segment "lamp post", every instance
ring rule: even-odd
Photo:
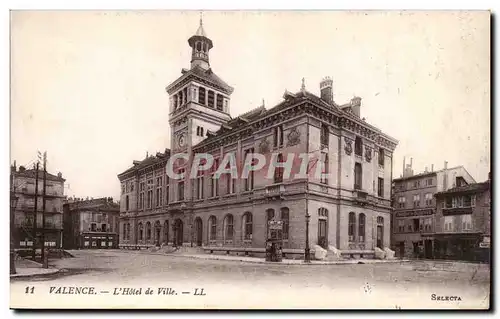
[[[14,191],[11,191],[10,196],[10,251],[10,274],[16,274],[15,263],[15,237],[16,239],[15,232],[15,210],[17,206],[18,198],[15,194]]]
[[[310,255],[309,236],[309,228],[310,216],[307,210],[306,211],[306,243],[305,254],[305,258],[304,262],[309,263],[311,262]]]

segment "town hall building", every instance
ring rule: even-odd
[[[344,251],[373,252],[376,247],[384,248],[390,246],[392,160],[397,141],[360,117],[362,105],[360,97],[353,97],[347,104],[338,104],[334,101],[333,80],[327,76],[319,83],[320,97],[307,90],[304,81],[297,92],[284,91],[282,102],[271,108],[262,106],[234,118],[230,114],[233,88],[216,75],[208,57],[214,43],[206,34],[201,20],[198,30],[188,41],[192,51],[190,68],[181,70],[181,76],[166,87],[170,103],[169,122],[171,130],[170,148],[139,161],[134,161],[132,167],[118,175],[121,185],[120,214],[120,246],[141,245],[182,245],[212,247],[250,247],[263,250],[270,235],[268,220],[280,221],[283,249],[300,251],[306,248],[306,226],[308,230],[310,246],[319,245],[325,248],[332,246]],[[227,174],[214,179],[212,174],[201,174],[193,178],[173,179],[166,174],[167,159],[179,153],[187,153],[186,167],[175,167],[180,172],[187,172],[195,154],[206,153],[213,155],[216,165],[230,152],[241,162],[248,153],[277,154],[278,162],[289,154],[309,154],[318,159],[329,178],[309,174],[303,178],[284,178],[282,170],[277,169],[272,178],[268,178],[266,170],[251,171],[247,178],[231,179]]]

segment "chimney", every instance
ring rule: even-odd
[[[25,171],[25,167],[24,166],[20,166],[19,168],[19,172],[24,172]]]
[[[448,177],[447,168],[448,162],[446,161],[444,162],[443,177],[443,191],[444,191],[448,190]]]
[[[410,168],[412,168],[413,158],[410,158]]]
[[[403,176],[405,176],[406,165],[405,162],[405,156],[403,159]]]
[[[362,100],[360,97],[356,97],[356,96],[351,99],[350,103],[353,114],[357,116],[358,117],[360,117],[360,113],[361,101]]]
[[[321,82],[320,83],[320,95],[322,100],[323,100],[329,104],[333,105],[333,81],[331,78],[327,76],[328,77],[323,78]]]
[[[431,172],[435,171],[434,170],[433,167],[434,169],[434,164],[431,164]]]
[[[60,172],[58,172],[57,176],[60,178],[62,178],[62,173]]]
[[[428,168],[426,165],[424,172],[424,173],[428,173]]]

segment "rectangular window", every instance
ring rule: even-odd
[[[248,191],[253,189],[254,185],[254,172],[253,170],[248,173],[248,176],[245,180],[245,191]],[[253,148],[245,150],[244,162],[245,161],[246,161],[247,156],[249,156],[254,153],[254,148]]]
[[[327,177],[329,170],[329,158],[327,153],[321,153],[322,159],[322,165],[321,170],[322,174],[320,177],[320,182],[323,184],[328,184],[328,180]]]
[[[378,178],[378,196],[380,197],[384,197],[384,179],[382,178]]]
[[[139,209],[143,209],[144,208],[144,204],[145,188],[145,184],[146,183],[142,182],[140,184],[139,202]]]
[[[363,189],[362,188],[362,167],[360,163],[355,163],[354,176],[354,189],[359,190]]]
[[[328,147],[329,141],[329,129],[327,125],[323,124],[321,124],[320,139],[321,145],[324,146]]]
[[[166,204],[170,203],[169,202],[169,186],[167,185],[165,189],[166,197]]]
[[[198,103],[204,105],[206,105],[205,98],[206,100],[206,89],[202,87],[200,87],[199,90],[198,99]]]
[[[431,193],[426,193],[425,196],[425,202],[426,206],[432,206],[433,194]]]
[[[147,191],[147,209],[151,209],[152,208],[153,196],[153,192],[151,189]]]
[[[379,153],[378,162],[379,166],[384,167],[385,161],[385,152],[383,148],[381,148],[379,149]]]
[[[417,218],[412,220],[413,224],[413,231],[418,232],[420,229],[421,231],[420,219]]]
[[[444,219],[444,227],[445,231],[452,231],[454,230],[453,223],[453,216],[445,216]]]
[[[215,174],[216,170],[217,171],[219,164],[219,159],[214,159],[214,163],[212,167],[212,175],[211,173],[210,178],[211,188],[210,186],[211,192],[211,197],[215,197],[219,196],[219,179]]]
[[[405,206],[406,198],[404,197],[400,197],[398,198],[399,208],[405,208]]]
[[[214,95],[215,95],[214,91],[209,90],[208,93],[207,106],[213,108],[214,108]]]
[[[107,232],[107,224],[102,224],[101,227],[101,231],[103,232]]]
[[[203,195],[204,189],[204,178],[203,176],[199,176],[198,178],[197,176],[197,192],[196,190],[197,195],[197,199],[203,199],[204,197],[204,193]]]
[[[466,214],[461,216],[462,218],[461,223],[462,221],[462,230],[467,231],[473,230],[472,229],[472,214]]]
[[[97,230],[97,224],[95,223],[91,223],[91,229],[90,229],[92,232],[96,232]]]
[[[426,182],[427,187],[428,186],[432,186],[433,182],[433,180],[431,179],[427,179]]]
[[[163,177],[157,177],[156,182],[157,189],[156,190],[156,207],[158,207],[162,206],[163,202]]]
[[[223,96],[221,94],[217,94],[217,100],[216,102],[217,110],[222,111],[223,111]]]
[[[281,147],[283,146],[283,126],[281,125],[278,126],[274,128],[274,133],[273,144],[274,148]]]
[[[398,220],[398,232],[402,233],[403,231],[404,233],[404,224],[405,224],[403,219],[399,219],[401,220]]]
[[[419,207],[420,205],[420,196],[421,195],[417,194],[413,196],[413,199],[414,207]]]

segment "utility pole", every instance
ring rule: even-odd
[[[34,208],[34,212],[33,233],[33,243],[32,260],[35,261],[36,256],[36,252],[37,232],[37,218],[38,188],[38,177],[39,167],[39,163],[38,161],[35,165],[35,187]]]
[[[46,200],[46,152],[44,152],[43,157],[43,182],[42,213],[42,227],[41,248],[41,258],[44,265],[45,265],[45,222]]]

